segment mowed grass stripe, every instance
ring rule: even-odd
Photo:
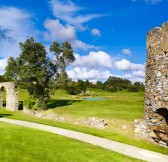
[[[11,162],[15,161],[20,162],[103,162],[101,161],[110,162],[126,162],[124,161],[131,162],[138,162],[142,161],[117,153],[113,152],[81,142],[64,137],[45,132],[38,130],[23,127],[9,124],[5,123],[0,123],[0,162]]]

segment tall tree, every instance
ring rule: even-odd
[[[20,55],[16,60],[14,58],[10,58],[7,65],[6,70],[5,76],[8,78],[17,82],[26,82],[28,86],[28,93],[36,99],[36,107],[38,108],[45,109],[49,96],[49,82],[51,77],[55,74],[56,70],[56,68],[49,59],[48,57],[47,59],[47,54],[45,48],[41,43],[37,42],[32,38],[28,39],[23,43],[20,43],[21,54]],[[14,67],[15,71],[13,73],[12,68]]]
[[[57,42],[53,42],[53,43],[50,47],[50,51],[53,52],[54,52],[55,58],[54,63],[57,69],[56,82],[56,84],[62,84],[60,85],[64,86],[68,80],[68,76],[66,72],[66,68],[69,64],[74,62],[75,61],[75,57],[73,51],[73,50],[70,43],[66,41],[67,42],[65,42],[61,45]]]
[[[9,57],[8,62],[8,66],[6,66],[5,71],[5,72],[4,76],[6,80],[11,81],[16,81],[18,76],[17,74],[18,70],[17,62],[13,57]]]

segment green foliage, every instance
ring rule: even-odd
[[[103,89],[104,87],[103,83],[101,81],[97,81],[96,83],[96,87],[100,89]]]
[[[14,81],[18,80],[18,64],[16,60],[12,57],[9,57],[8,62],[8,64],[5,69],[5,73],[4,76],[6,80],[10,81]]]
[[[65,70],[66,70],[67,65],[75,61],[75,57],[74,56],[73,51],[69,42],[65,42],[61,45],[55,41],[51,46],[49,51],[54,52],[55,58],[54,62],[48,59],[46,51],[45,46],[38,42],[37,42],[32,38],[29,39],[27,39],[24,43],[20,43],[20,45],[21,53],[19,57],[15,59],[12,57],[9,58],[7,68],[6,66],[5,73],[5,77],[7,80],[17,82],[20,88],[24,89],[28,89],[29,95],[34,97],[36,100],[36,105],[35,103],[36,108],[46,109],[50,93],[53,94],[53,90],[51,89],[61,88],[65,87],[70,80]]]
[[[18,85],[19,88],[22,89],[28,89],[28,83],[24,82],[19,82]]]
[[[108,85],[111,87],[115,87],[119,90],[127,89],[131,84],[131,80],[130,82],[129,80],[117,77],[111,77],[111,75],[105,83],[103,84]]]
[[[76,82],[69,81],[68,83],[65,87],[66,92],[72,95],[76,95],[79,94],[87,92],[86,91],[86,85],[84,81],[80,80],[79,80]]]
[[[131,85],[128,89],[129,92],[138,92],[139,90],[137,86],[133,85]]]
[[[28,39],[23,43],[20,43],[20,45],[21,53],[19,57],[15,59],[11,57],[9,58],[7,68],[6,66],[5,76],[11,80],[19,83],[20,82],[24,83],[24,86],[28,89],[29,95],[34,97],[36,100],[36,105],[38,109],[40,105],[40,108],[44,109],[47,107],[47,103],[49,96],[49,86],[48,86],[50,79],[55,73],[56,70],[54,66],[51,61],[47,58],[47,54],[45,48],[41,43],[37,42],[32,38]]]
[[[117,92],[118,90],[119,89],[115,86],[113,86],[105,85],[104,89],[109,92]]]
[[[55,78],[55,87],[59,87],[60,89],[60,86],[64,87],[67,83],[69,81],[68,76],[66,72],[66,66],[75,61],[75,56],[74,58],[73,50],[70,43],[66,41],[67,42],[65,42],[61,45],[57,42],[52,42],[54,43],[50,46],[50,50],[52,53],[53,51],[55,56],[54,65],[56,66],[57,70],[57,72],[55,76],[56,80]]]
[[[0,75],[0,82],[5,82],[6,80],[4,76],[2,75]]]
[[[110,92],[115,92],[125,90],[129,90],[127,91],[133,92],[144,91],[144,84],[139,82],[135,82],[133,85],[130,80],[125,79],[117,77],[111,77],[111,75],[105,83],[100,82],[102,81],[97,81],[96,86],[96,88],[102,89]]]
[[[128,91],[133,92],[144,91],[145,89],[145,88],[144,84],[139,82],[135,82],[133,86],[132,84],[128,89]]]

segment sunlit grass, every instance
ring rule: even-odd
[[[103,97],[108,98],[108,100],[94,101],[86,101],[82,100],[83,96],[73,96],[68,94],[61,90],[56,91],[55,95],[54,95],[49,103],[49,110],[46,111],[49,113],[55,113],[64,116],[68,118],[68,122],[62,122],[43,119],[39,119],[32,116],[23,114],[22,111],[18,112],[9,112],[3,109],[0,110],[0,114],[10,114],[13,116],[5,116],[9,118],[19,119],[51,125],[64,128],[78,131],[114,140],[132,145],[151,150],[163,153],[168,155],[168,151],[166,148],[149,143],[148,141],[136,138],[134,134],[134,120],[143,118],[144,109],[143,105],[144,99],[144,92],[135,93],[123,92],[117,92],[113,93],[102,91],[104,90],[90,89],[99,97]],[[94,117],[104,119],[108,124],[105,129],[101,130],[78,125],[74,124],[75,123],[90,117]],[[25,90],[21,90],[19,96],[21,100],[26,100],[28,94]]]
[[[88,144],[67,138],[49,133],[42,131],[8,124],[2,123],[0,125],[0,152],[0,162],[12,162],[16,161],[19,162],[80,162],[97,162],[101,161],[112,162],[110,161],[119,162],[123,162],[127,161],[132,162],[137,162],[141,161],[133,158],[129,157],[110,151]]]

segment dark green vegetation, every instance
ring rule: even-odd
[[[60,86],[61,89],[66,90],[66,92],[72,95],[82,94],[85,95],[89,95],[86,92],[87,89],[89,88],[100,89],[104,90],[108,92],[115,92],[125,90],[129,92],[135,92],[144,91],[144,84],[139,82],[131,83],[132,82],[127,79],[123,79],[123,78],[109,76],[109,78],[103,84],[101,81],[97,81],[95,85],[87,80],[85,81],[79,80],[76,82],[74,82],[70,80],[68,80],[64,86]]]
[[[127,161],[132,162],[141,162],[133,158],[129,157],[110,151],[100,148],[84,143],[67,138],[49,133],[33,129],[26,128],[19,126],[12,125],[1,123],[0,126],[0,154],[0,161],[3,162],[15,162],[13,161],[20,162],[80,162],[98,162],[102,161],[109,162],[123,162]]]
[[[144,112],[143,104],[143,100],[144,92],[133,92],[121,91],[113,93],[104,91],[100,89],[90,89],[86,91],[90,96],[95,97],[93,96],[106,98],[109,100],[93,101],[86,101],[82,100],[82,96],[69,95],[65,91],[61,90],[57,90],[53,96],[48,104],[48,109],[45,113],[55,113],[67,117],[68,121],[66,122],[62,122],[44,119],[35,118],[34,116],[25,114],[21,111],[17,112],[9,112],[4,109],[0,109],[0,115],[8,118],[19,119],[24,120],[46,124],[73,130],[90,134],[110,139],[136,146],[154,151],[163,153],[168,154],[168,149],[163,147],[152,144],[145,140],[139,139],[134,136],[134,119],[143,119],[143,110]],[[100,129],[90,128],[85,126],[81,126],[80,122],[90,117],[103,118],[108,124],[106,128],[102,130]],[[20,100],[24,101],[27,100],[28,94],[26,90],[20,90],[19,96]],[[80,123],[78,125],[73,123],[78,122]]]

